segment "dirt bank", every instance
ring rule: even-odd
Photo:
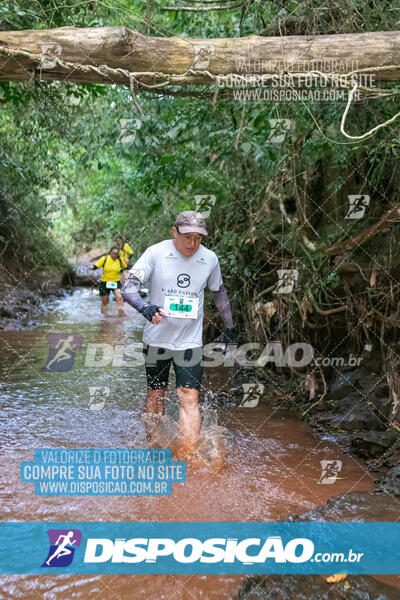
[[[37,276],[14,283],[0,282],[0,329],[5,330],[13,330],[17,331],[37,326],[39,317],[46,313],[50,304],[52,299],[61,297],[68,292],[68,287],[62,287],[61,282],[61,276],[57,275],[45,276]]]

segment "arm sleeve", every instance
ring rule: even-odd
[[[214,291],[213,294],[214,301],[218,311],[221,316],[223,322],[226,329],[230,329],[234,327],[231,311],[230,304],[226,289],[222,283],[218,291]]]
[[[208,288],[212,291],[215,304],[226,329],[230,329],[234,327],[232,317],[229,299],[225,288],[223,284],[219,262],[217,258],[216,263],[209,277],[207,283]]]
[[[143,307],[147,304],[139,294],[140,285],[142,283],[150,278],[154,267],[154,260],[150,249],[147,249],[134,265],[128,272],[128,277],[122,287],[122,296],[126,302],[140,312],[142,311]]]
[[[140,289],[141,281],[133,274],[129,272],[128,278],[127,279],[122,286],[121,294],[123,298],[127,303],[138,311],[141,312],[144,307],[147,304],[144,300],[140,295],[138,290]]]

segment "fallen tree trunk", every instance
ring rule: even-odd
[[[165,84],[168,75],[168,83],[174,85],[213,85],[215,75],[239,74],[246,75],[292,73],[305,73],[311,70],[318,70],[328,73],[347,73],[354,70],[374,72],[374,68],[382,69],[375,72],[376,79],[393,80],[400,77],[400,31],[308,36],[266,37],[252,36],[241,38],[215,39],[188,39],[177,37],[149,37],[125,27],[75,28],[70,26],[47,30],[0,31],[0,81],[23,81],[31,79],[113,84],[127,84],[127,73],[134,73],[136,82],[150,85]],[[108,69],[100,67],[107,64]]]
[[[327,255],[337,255],[359,246],[375,235],[389,226],[393,223],[400,221],[400,207],[396,207],[388,210],[382,218],[374,224],[362,230],[361,232],[354,236],[349,236],[347,239],[338,245],[319,249]]]

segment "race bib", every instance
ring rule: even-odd
[[[164,311],[167,317],[185,318],[196,319],[198,315],[199,299],[197,298],[182,298],[178,296],[166,296],[164,303]]]
[[[117,282],[116,282],[108,281],[110,282],[106,282],[106,288],[109,289],[116,289],[117,287]]]

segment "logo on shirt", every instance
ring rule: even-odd
[[[171,260],[175,260],[177,259],[177,255],[176,257],[171,251],[170,254],[164,257],[167,259]]]
[[[197,262],[202,264],[206,264],[206,260],[202,257],[195,262]]]
[[[179,274],[177,277],[177,283],[178,287],[182,288],[186,288],[189,287],[190,283],[190,275],[183,273],[184,274]]]

